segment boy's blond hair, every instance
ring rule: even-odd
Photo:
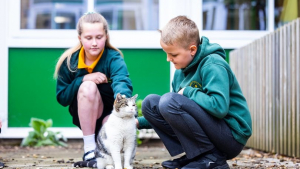
[[[194,44],[198,46],[200,43],[199,31],[196,24],[185,16],[177,16],[169,21],[165,27],[161,30],[160,29],[161,35],[161,41],[167,45],[174,45],[175,43],[187,49],[192,44]]]

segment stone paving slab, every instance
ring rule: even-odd
[[[72,165],[74,161],[81,161],[83,150],[83,143],[81,139],[75,140],[68,140],[68,148],[60,147],[48,147],[38,148],[20,147],[18,146],[20,142],[16,141],[15,145],[8,144],[12,140],[0,140],[0,161],[5,162],[5,168],[16,169],[49,169],[73,169]],[[238,157],[227,161],[230,167],[234,169],[241,168],[300,168],[300,159],[298,158],[287,157],[263,152],[251,149],[244,149]],[[143,144],[137,148],[136,156],[134,162],[134,167],[137,169],[145,169],[149,168],[162,169],[161,162],[172,158],[160,140],[157,139],[153,140],[144,140]]]

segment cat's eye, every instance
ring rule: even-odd
[[[133,104],[133,106],[136,106],[136,104]]]

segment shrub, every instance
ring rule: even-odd
[[[21,146],[32,146],[36,147],[45,146],[62,146],[66,147],[67,145],[65,142],[68,140],[59,132],[55,132],[47,130],[50,127],[52,127],[52,119],[47,119],[49,120],[45,121],[41,119],[35,118],[31,118],[31,120],[29,126],[31,126],[34,130],[35,131],[30,131],[27,137],[22,140]]]

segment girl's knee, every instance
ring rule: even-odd
[[[82,83],[79,88],[78,93],[78,100],[82,98],[85,98],[89,100],[94,100],[97,95],[99,95],[99,92],[97,86],[94,82],[90,81],[86,81]]]

